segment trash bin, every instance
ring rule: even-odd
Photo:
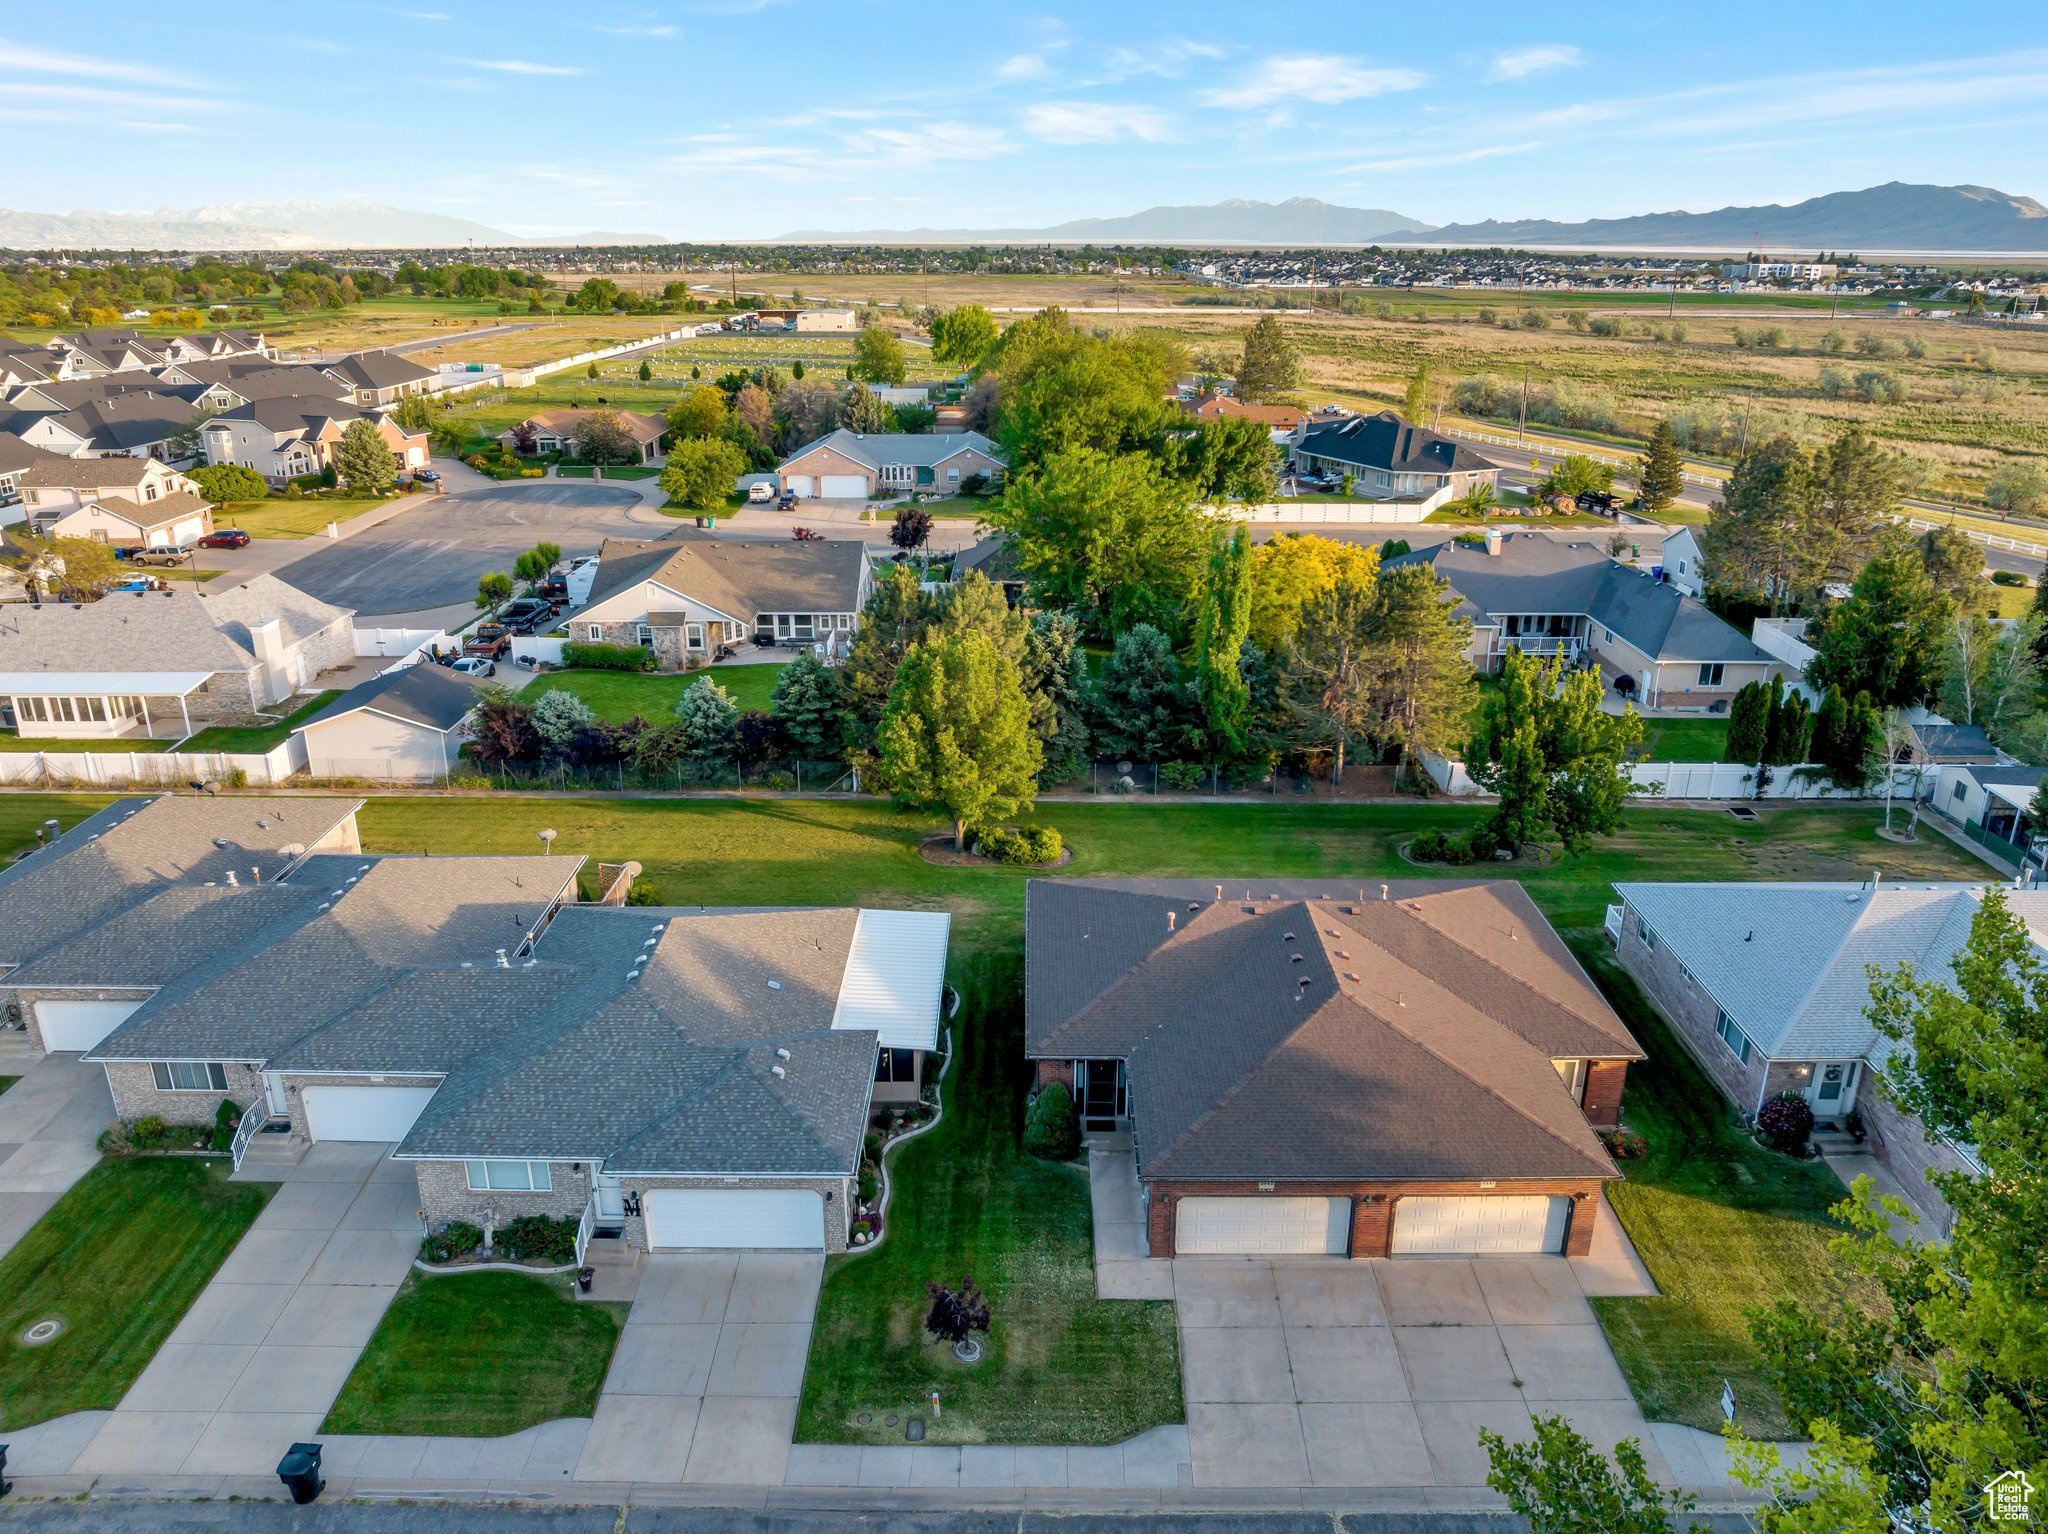
[[[700,515],[695,517],[694,521],[696,527],[702,529],[705,525],[705,518]]]
[[[11,1483],[6,1478],[6,1467],[9,1445],[4,1443],[0,1443],[0,1497],[6,1496],[12,1489]]]
[[[715,530],[716,524],[716,516],[706,518],[707,528]]]
[[[591,1266],[584,1266],[579,1268],[577,1275],[577,1284],[579,1291],[585,1294],[590,1293],[593,1285],[595,1269]],[[0,1468],[4,1468],[4,1464],[0,1464]]]
[[[280,1461],[278,1467],[279,1478],[290,1492],[295,1503],[306,1504],[313,1502],[325,1487],[320,1474],[322,1445],[318,1443],[294,1443]]]

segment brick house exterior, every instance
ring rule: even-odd
[[[967,480],[977,475],[998,480],[1006,470],[991,440],[975,432],[915,434],[860,434],[841,428],[794,453],[777,468],[782,488],[802,499],[838,497],[873,498],[909,493],[957,494]]]

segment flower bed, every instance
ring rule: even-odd
[[[489,1248],[485,1247],[485,1231],[477,1225],[463,1221],[447,1221],[421,1239],[420,1262],[437,1270],[489,1265],[550,1269],[573,1265],[578,1220],[572,1217],[554,1218],[536,1215],[519,1217],[494,1230]]]

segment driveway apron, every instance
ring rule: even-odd
[[[0,1052],[0,1073],[20,1078],[0,1098],[0,1256],[9,1251],[49,1208],[99,1160],[96,1138],[116,1117],[103,1069],[83,1064],[76,1053],[34,1057],[24,1045]]]

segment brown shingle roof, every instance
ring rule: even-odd
[[[859,609],[859,588],[865,561],[864,545],[853,541],[736,540],[678,535],[652,543],[608,539],[602,547],[599,569],[590,598],[591,607],[632,585],[651,580],[684,596],[694,598],[741,622],[750,623],[762,612],[852,612]]]

